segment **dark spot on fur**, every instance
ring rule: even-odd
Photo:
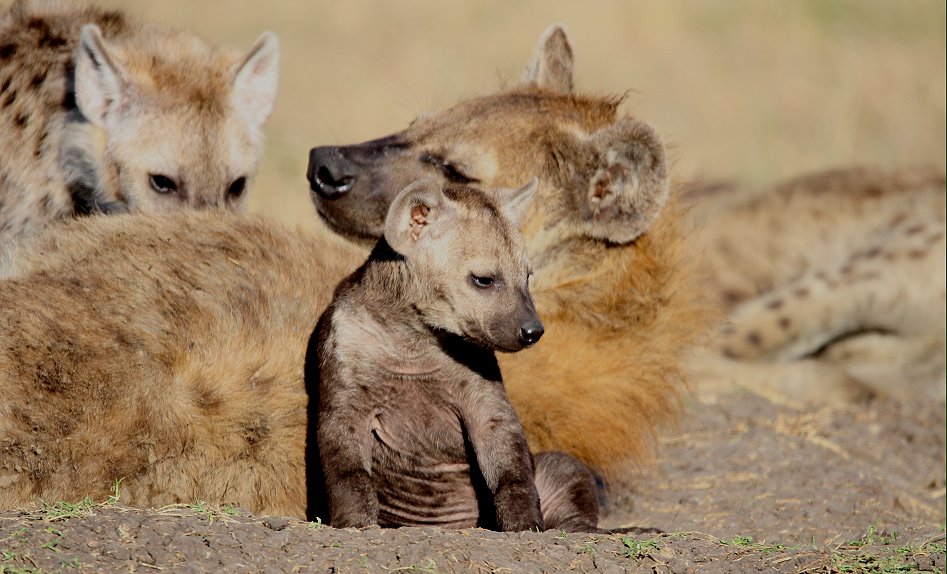
[[[912,259],[918,259],[922,258],[926,256],[926,252],[923,250],[919,250],[915,249],[917,250],[912,250],[908,253],[908,257]]]
[[[67,41],[63,38],[57,35],[46,33],[40,38],[39,42],[39,46],[46,48],[51,48],[55,49],[66,45]]]
[[[107,32],[116,31],[122,26],[123,26],[125,21],[122,13],[117,11],[106,11],[100,15],[98,22],[99,26],[106,35],[110,35]]]
[[[927,243],[930,245],[940,242],[944,235],[944,231],[940,231],[933,234],[927,238]]]
[[[18,128],[23,128],[26,124],[28,119],[28,115],[22,111],[15,116],[14,122]]]
[[[30,82],[30,86],[34,89],[39,89],[45,81],[46,75],[42,73],[37,73],[39,74],[34,75]]]
[[[202,385],[200,385],[196,392],[196,406],[204,412],[209,414],[218,411],[223,402],[222,397],[212,389]]]
[[[0,59],[8,59],[12,57],[16,52],[18,48],[16,44],[8,43],[0,46]]]
[[[875,246],[864,253],[865,258],[873,258],[878,256],[881,252],[881,248],[877,246]]]
[[[732,348],[728,347],[724,347],[722,350],[723,355],[727,357],[728,358],[734,359],[738,359],[740,357],[739,356]]]
[[[9,77],[4,80],[2,84],[0,84],[0,94],[2,94],[6,92],[9,88],[11,84],[12,80],[13,79]]]
[[[796,289],[795,289],[793,293],[796,297],[800,298],[804,298],[808,296],[809,294],[809,289],[806,287],[800,287]]]
[[[915,235],[921,233],[924,229],[925,226],[922,224],[915,224],[904,231],[908,235]]]
[[[48,130],[43,130],[38,139],[36,146],[34,150],[34,156],[37,158],[41,158],[43,151],[43,147],[48,136]]]
[[[849,263],[842,267],[840,271],[843,275],[848,275],[852,273],[853,269],[853,267],[851,263]]]
[[[791,318],[787,316],[782,316],[778,321],[778,325],[784,330],[788,330],[791,324]]]
[[[746,336],[746,341],[754,347],[759,348],[762,344],[762,338],[760,334],[755,331],[750,331]]]
[[[17,97],[17,92],[15,89],[8,92],[2,104],[4,108],[8,107],[14,103]]]
[[[723,293],[723,298],[725,302],[729,304],[733,304],[737,303],[741,301],[743,297],[742,293],[734,290],[725,290]]]
[[[888,252],[884,254],[884,259],[887,261],[893,261],[897,259],[898,258],[898,254],[894,252]]]
[[[254,446],[258,445],[270,435],[270,428],[265,417],[261,416],[259,419],[252,421],[248,421],[243,427],[245,431],[243,437],[249,446]]]
[[[781,308],[784,304],[784,301],[780,299],[775,299],[767,304],[766,307],[769,309],[777,309]]]

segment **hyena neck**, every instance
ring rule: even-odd
[[[426,328],[417,309],[417,303],[420,299],[417,281],[412,277],[404,256],[393,249],[383,236],[376,244],[362,268],[356,272],[356,282],[365,296],[364,300],[376,316],[382,317],[387,321],[408,326],[419,331]]]
[[[88,215],[100,213],[120,213],[128,210],[126,199],[118,184],[118,168],[106,160],[106,132],[101,128],[88,121],[77,109],[73,109],[67,115],[63,132],[59,159],[66,189],[72,198],[75,215]]]

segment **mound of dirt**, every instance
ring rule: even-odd
[[[704,388],[695,397],[679,430],[663,439],[657,466],[632,473],[623,484],[614,484],[602,527],[617,529],[611,534],[499,533],[481,530],[447,531],[434,528],[338,529],[281,517],[254,517],[229,507],[211,509],[200,503],[147,511],[106,503],[55,504],[36,511],[0,513],[0,573],[77,572],[476,572],[480,573],[581,572],[888,572],[943,571],[945,567],[945,405],[883,402],[847,407],[793,405],[737,390]]]

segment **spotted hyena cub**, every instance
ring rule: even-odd
[[[128,211],[158,212],[181,208],[240,207],[261,153],[261,127],[273,107],[278,77],[278,46],[274,35],[265,33],[245,55],[234,55],[213,49],[197,38],[184,32],[154,30],[135,22],[119,12],[100,10],[73,2],[19,1],[0,16],[0,242],[38,229],[55,220],[83,214]]]
[[[535,179],[500,208],[482,192],[423,179],[403,190],[392,204],[380,239],[365,264],[339,285],[333,302],[323,315],[316,329],[319,363],[317,442],[324,474],[325,494],[311,497],[309,504],[328,503],[330,525],[338,527],[433,525],[458,528],[484,526],[507,531],[550,528],[594,531],[598,511],[591,474],[579,461],[561,453],[540,454],[533,462],[521,424],[505,393],[494,351],[515,352],[535,344],[544,332],[528,290],[529,265],[515,226],[501,212],[516,221],[535,187]]]

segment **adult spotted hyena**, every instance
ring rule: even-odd
[[[119,12],[107,11],[68,1],[17,1],[0,18],[0,243],[36,230],[53,221],[81,214],[122,211],[158,212],[181,208],[240,207],[261,152],[261,127],[272,108],[278,80],[278,48],[274,35],[266,34],[244,55],[215,51],[193,35],[183,32],[150,29]]]
[[[0,506],[18,506],[37,498],[106,497],[116,478],[123,478],[125,501],[144,506],[198,498],[213,502],[236,502],[254,511],[305,516],[305,428],[307,423],[304,366],[308,341],[317,320],[330,301],[332,288],[365,258],[366,252],[334,237],[289,230],[255,219],[181,212],[160,217],[83,218],[36,238],[18,252],[19,273],[0,290],[0,480]],[[534,271],[531,291],[546,328],[541,345],[501,359],[502,374],[533,451],[563,450],[610,476],[648,452],[656,425],[674,416],[684,383],[682,356],[704,330],[707,315],[695,295],[677,202],[670,190],[664,148],[652,127],[618,113],[618,99],[586,97],[573,94],[571,49],[562,30],[554,27],[542,40],[525,80],[510,90],[471,100],[419,120],[401,134],[369,145],[328,150],[334,158],[381,151],[395,162],[387,172],[383,162],[361,172],[350,194],[381,194],[359,205],[344,195],[334,203],[317,196],[320,210],[351,235],[380,236],[385,211],[402,183],[422,175],[468,183],[485,191],[518,187],[536,176],[536,199],[521,228]],[[348,176],[329,166],[341,192]]]

